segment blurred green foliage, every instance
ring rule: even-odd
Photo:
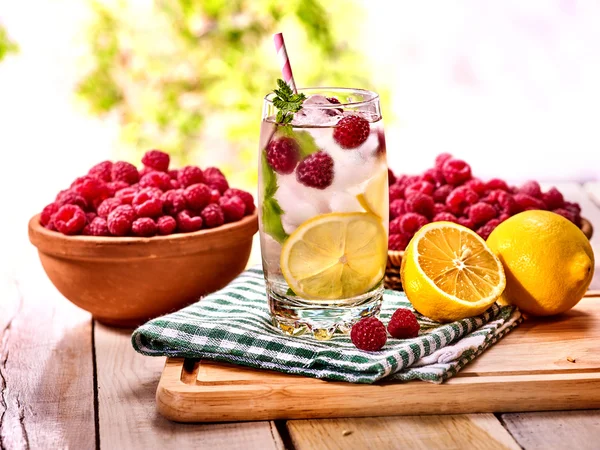
[[[249,185],[256,181],[258,144],[263,96],[276,87],[276,79],[281,77],[272,39],[273,32],[284,31],[297,86],[330,85],[368,87],[368,70],[360,54],[349,46],[347,38],[358,33],[352,26],[362,12],[354,3],[342,0],[156,0],[149,8],[134,7],[131,2],[117,2],[113,5],[92,2],[94,17],[89,36],[92,58],[89,69],[78,85],[77,91],[95,115],[117,115],[122,127],[122,137],[132,154],[118,156],[134,158],[149,148],[159,148],[171,153],[176,163],[219,164],[228,174],[235,173],[241,183]]]
[[[0,62],[10,53],[16,53],[19,49],[16,43],[10,39],[4,27],[0,23]]]

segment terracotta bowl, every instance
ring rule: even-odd
[[[67,236],[45,229],[39,222],[39,215],[34,216],[29,222],[29,239],[37,248],[43,268],[54,285],[65,297],[76,305],[92,313],[94,318],[106,324],[120,326],[135,326],[149,319],[181,308],[197,300],[202,296],[223,287],[245,269],[252,246],[252,238],[258,228],[257,213],[234,223],[225,225],[218,228],[190,233],[148,238],[122,237]]]

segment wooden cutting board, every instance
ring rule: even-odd
[[[396,415],[506,412],[600,408],[600,292],[588,294],[573,310],[557,318],[527,320],[451,379],[440,385],[423,382],[386,382],[369,385],[327,381],[218,363],[169,358],[160,379],[156,396],[158,409],[163,416],[178,422],[213,422]]]

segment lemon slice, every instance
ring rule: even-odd
[[[407,296],[417,311],[426,316],[441,322],[452,321],[480,314],[490,307],[502,293],[506,285],[506,281],[502,263],[487,246],[484,240],[468,228],[449,222],[435,222],[426,225],[417,232],[407,247],[401,266],[401,276],[403,287]]]
[[[387,239],[385,230],[379,218],[369,213],[331,213],[317,216],[301,224],[289,237],[283,245],[280,260],[282,273],[290,288],[298,295],[304,298],[326,300],[350,298],[367,292],[379,283],[384,275],[387,257]]]
[[[389,211],[389,207],[388,192],[387,188],[388,184],[388,174],[386,166],[382,166],[382,169],[370,179],[366,183],[364,192],[357,195],[356,197],[361,206],[367,211],[381,218],[387,218]]]

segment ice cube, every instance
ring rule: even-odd
[[[355,195],[350,194],[346,192],[336,191],[332,191],[330,198],[330,208],[332,212],[362,212],[363,210]]]
[[[325,108],[321,109],[314,106],[321,105],[333,105],[327,98],[321,95],[312,95],[303,102],[303,109],[294,115],[294,119],[291,124],[300,126],[305,125],[334,126],[342,116],[342,112],[337,108]]]
[[[261,254],[263,261],[267,273],[272,274],[276,274],[280,273],[280,266],[279,268],[280,261],[281,245],[274,239],[266,233],[261,233],[260,237],[261,241]]]

